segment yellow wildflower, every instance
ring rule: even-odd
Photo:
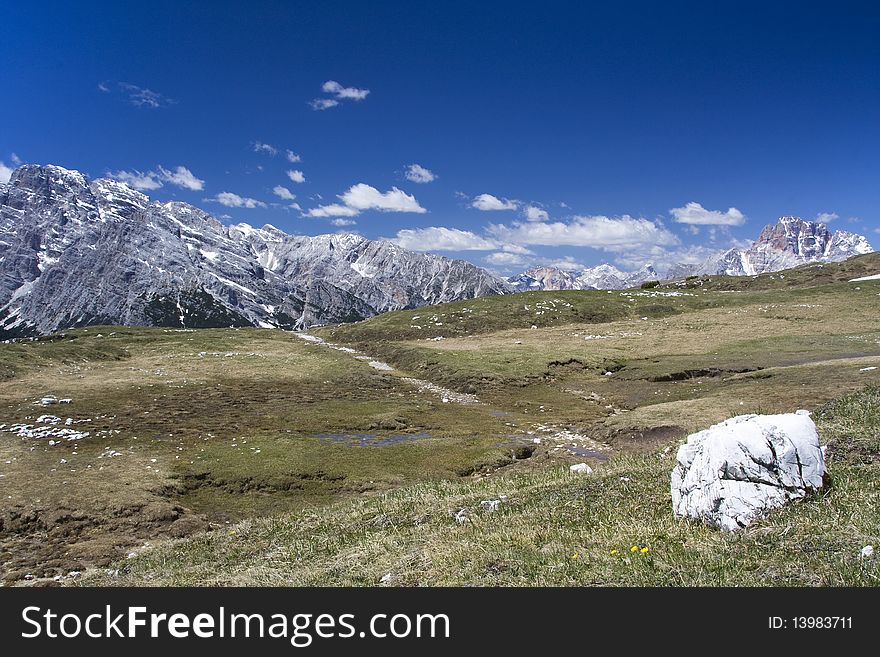
[[[638,552],[639,548],[637,547],[639,546],[633,545],[630,550],[633,554],[634,553]]]
[[[643,554],[647,554],[649,552],[649,548],[648,547],[644,547],[639,551]]]
[[[616,550],[612,550],[611,553],[612,556],[616,556],[618,554],[618,550],[614,549]]]

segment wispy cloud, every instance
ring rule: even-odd
[[[339,105],[340,104],[337,100],[324,98],[317,98],[310,101],[310,105],[313,110],[319,111],[328,109]]]
[[[549,221],[549,215],[547,211],[535,206],[526,206],[524,213],[527,220],[531,222],[544,221]]]
[[[725,212],[705,209],[700,203],[694,202],[689,202],[683,207],[670,209],[670,212],[677,223],[696,225],[718,225],[737,226],[742,225],[745,221],[745,215],[735,207],[731,207]]]
[[[334,95],[339,100],[349,99],[358,101],[365,99],[370,92],[368,89],[361,89],[353,87],[345,87],[339,83],[333,80],[327,80],[322,86],[322,90],[326,93]]]
[[[264,153],[274,157],[279,153],[278,149],[272,145],[264,142],[257,141],[253,143],[253,151],[259,153]]]
[[[4,161],[0,161],[0,184],[9,182],[10,178],[14,168],[7,166]]]
[[[817,214],[815,221],[823,223],[829,223],[840,218],[838,214],[833,212],[822,212]]]
[[[528,246],[533,245],[556,246],[573,246],[589,247],[613,251],[620,251],[653,245],[667,246],[680,244],[680,240],[662,225],[649,220],[624,215],[619,217],[595,216],[576,216],[567,222],[514,222],[510,224],[491,224],[488,229],[489,234],[506,242]]]
[[[520,267],[525,267],[532,263],[532,258],[519,254],[504,252],[495,252],[486,256],[483,260],[487,263],[494,266],[503,268]]]
[[[437,176],[430,170],[418,164],[413,163],[408,166],[404,174],[407,180],[410,180],[411,182],[423,184],[432,182],[437,179]]]
[[[10,154],[10,160],[14,166],[20,166],[23,162],[21,158],[14,152]]]
[[[164,184],[159,179],[157,173],[152,171],[142,172],[135,170],[129,171],[122,170],[114,172],[111,171],[107,173],[109,177],[124,183],[135,190],[144,191],[148,191],[161,188]]]
[[[471,207],[483,211],[494,211],[515,210],[518,206],[516,202],[506,199],[502,199],[490,194],[485,193],[477,196],[471,201]]]
[[[296,163],[301,161],[301,157],[288,148],[285,154],[288,162],[292,163]]]
[[[422,207],[414,197],[395,187],[384,193],[369,185],[359,182],[337,197],[343,202],[316,207],[308,211],[308,216],[317,217],[350,217],[355,216],[366,210],[375,210],[383,212],[424,213],[428,211]]]
[[[420,251],[485,251],[498,249],[500,245],[497,241],[480,236],[473,232],[454,228],[440,227],[430,227],[419,229],[401,229],[391,241],[404,248]]]
[[[311,217],[351,217],[356,216],[360,213],[357,209],[338,203],[325,205],[310,209],[306,214]]]
[[[122,170],[115,172],[108,172],[108,176],[126,184],[136,190],[147,191],[161,188],[166,183],[193,191],[203,191],[205,181],[198,178],[187,168],[179,165],[172,170],[167,169],[160,165],[156,170],[143,172],[136,170],[128,171]]]
[[[237,194],[230,192],[220,192],[214,197],[209,198],[204,200],[211,202],[216,202],[226,207],[254,209],[255,208],[266,208],[267,204],[259,200],[247,197],[243,197]]]
[[[340,101],[348,100],[359,101],[363,100],[370,93],[370,89],[363,89],[352,87],[346,87],[333,80],[328,80],[321,87],[323,92],[330,95],[331,97],[313,99],[309,105],[315,110],[325,110],[340,105]]]
[[[123,98],[130,104],[137,107],[144,107],[153,109],[170,106],[176,103],[176,101],[159,92],[154,91],[150,89],[125,82],[117,82],[103,81],[98,84],[98,90],[104,93],[117,95]]]
[[[198,178],[187,168],[183,166],[178,166],[172,171],[167,170],[159,165],[158,169],[160,177],[164,182],[193,191],[201,191],[204,187],[204,181]]]
[[[284,200],[294,200],[296,197],[289,189],[283,186],[279,185],[273,188],[273,194]]]
[[[333,219],[330,223],[335,226],[342,227],[356,225],[356,221],[350,219],[340,218],[336,218],[338,219]]]
[[[299,184],[305,182],[305,177],[302,171],[298,170],[288,170],[287,173],[288,178],[293,182]]]

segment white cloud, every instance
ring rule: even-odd
[[[367,89],[361,89],[353,87],[345,87],[339,83],[333,80],[328,80],[322,86],[322,91],[333,96],[332,98],[316,98],[309,103],[313,110],[325,110],[340,105],[340,101],[346,100],[361,101],[371,92]]]
[[[156,172],[149,171],[143,173],[137,170],[129,171],[120,170],[116,172],[108,172],[108,176],[123,183],[136,190],[142,191],[146,191],[158,189],[162,187],[163,183]]]
[[[500,199],[490,194],[484,194],[479,195],[474,198],[471,204],[472,207],[482,211],[492,211],[513,210],[517,208],[517,204],[513,201],[505,199]]]
[[[231,192],[220,192],[215,197],[205,200],[217,202],[227,207],[246,208],[250,209],[259,207],[266,208],[266,203],[252,198],[244,197]]]
[[[259,152],[265,153],[273,157],[278,154],[278,149],[275,147],[269,144],[257,141],[253,144],[253,148],[254,152]]]
[[[362,211],[371,209],[386,212],[396,212],[425,213],[426,209],[420,206],[415,197],[404,192],[396,187],[392,187],[390,191],[383,193],[371,186],[363,183],[355,184],[346,192],[339,197],[346,206]]]
[[[160,166],[158,168],[158,174],[161,179],[167,183],[194,191],[201,191],[204,187],[204,180],[198,179],[190,170],[183,166],[177,166],[173,171],[169,171]]]
[[[822,212],[817,214],[815,221],[823,223],[829,223],[839,218],[838,214],[833,212],[829,213],[825,212]]]
[[[0,183],[6,183],[10,180],[13,169],[5,164],[4,162],[0,161]]]
[[[122,170],[115,172],[108,172],[108,176],[126,184],[136,190],[145,191],[159,189],[166,183],[194,191],[201,191],[204,187],[204,181],[198,178],[187,168],[183,166],[177,166],[172,172],[159,165],[156,171],[143,172],[136,170],[128,171]]]
[[[287,175],[293,183],[305,183],[305,177],[302,171],[298,170],[288,170]]]
[[[359,210],[342,204],[330,204],[310,209],[307,213],[308,216],[313,217],[351,217],[359,215]]]
[[[14,166],[19,166],[23,163],[21,159],[17,154],[13,152],[13,153],[10,154],[10,160]]]
[[[319,111],[328,109],[336,106],[340,104],[337,100],[331,99],[321,98],[311,100],[310,105],[313,110]]]
[[[332,80],[327,80],[322,86],[322,90],[326,93],[334,95],[338,100],[349,99],[358,101],[365,99],[370,92],[368,89],[360,89],[352,87],[344,87],[339,83]]]
[[[391,241],[407,249],[419,251],[457,251],[480,250],[485,251],[498,249],[500,245],[497,241],[479,236],[472,232],[453,228],[439,227],[431,227],[422,229],[401,229]]]
[[[549,221],[549,214],[545,210],[531,205],[525,208],[525,213],[526,219],[531,222],[544,221]]]
[[[585,264],[576,260],[570,256],[566,256],[563,258],[558,260],[550,261],[545,266],[562,270],[563,271],[580,271],[587,268]]]
[[[742,225],[745,221],[745,216],[737,208],[733,207],[729,208],[726,212],[708,210],[699,203],[693,202],[689,202],[684,207],[671,209],[670,212],[676,222],[685,224],[698,225],[716,225],[737,226]]]
[[[506,242],[523,245],[568,246],[582,246],[614,251],[619,251],[653,245],[678,245],[678,238],[661,225],[645,219],[639,219],[625,215],[615,218],[604,216],[576,216],[569,222],[515,222],[511,225],[500,224],[490,225],[488,229],[490,234]]]
[[[97,87],[100,91],[105,93],[109,93],[111,90],[107,83],[103,82],[99,82],[97,86]]]
[[[485,262],[492,265],[502,267],[524,267],[532,263],[532,259],[525,256],[502,251],[489,254],[484,259]]]
[[[128,101],[132,106],[142,107],[157,108],[175,104],[174,100],[169,98],[158,92],[153,91],[147,88],[143,88],[132,84],[120,82],[118,85],[119,91],[128,96]]]
[[[350,219],[340,218],[336,218],[338,219],[334,219],[330,222],[332,225],[341,227],[354,225],[358,222]]]
[[[405,171],[405,178],[415,183],[429,183],[436,180],[437,176],[430,170],[418,164],[410,164]]]
[[[296,197],[290,190],[283,186],[279,185],[273,188],[273,193],[280,198],[286,200],[294,200]]]
[[[286,151],[286,159],[292,163],[296,163],[301,161],[301,157],[288,148]]]

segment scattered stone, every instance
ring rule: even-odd
[[[463,508],[454,514],[454,519],[458,524],[462,524],[468,520],[468,510],[465,508]]]
[[[687,443],[679,448],[676,465],[671,475],[671,490],[675,516],[701,520],[708,524],[730,531],[745,527],[768,512],[822,487],[825,464],[816,428],[807,411],[774,415],[746,415],[734,417],[688,437]]]
[[[490,512],[497,511],[501,503],[501,499],[496,499],[494,500],[485,500],[480,503],[481,507],[486,510]]]
[[[570,472],[573,474],[591,474],[593,471],[589,465],[585,463],[580,463],[570,466]]]
[[[874,547],[871,545],[866,545],[861,549],[860,554],[860,558],[865,559],[872,559],[874,556]]]

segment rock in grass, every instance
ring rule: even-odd
[[[589,465],[585,463],[580,463],[570,466],[570,472],[573,474],[590,474],[593,472]]]
[[[825,464],[816,428],[807,411],[774,415],[745,415],[732,418],[689,436],[686,444],[680,447],[671,479],[673,509],[676,516],[702,520],[708,524],[730,531],[745,527],[755,519],[822,486]]]

